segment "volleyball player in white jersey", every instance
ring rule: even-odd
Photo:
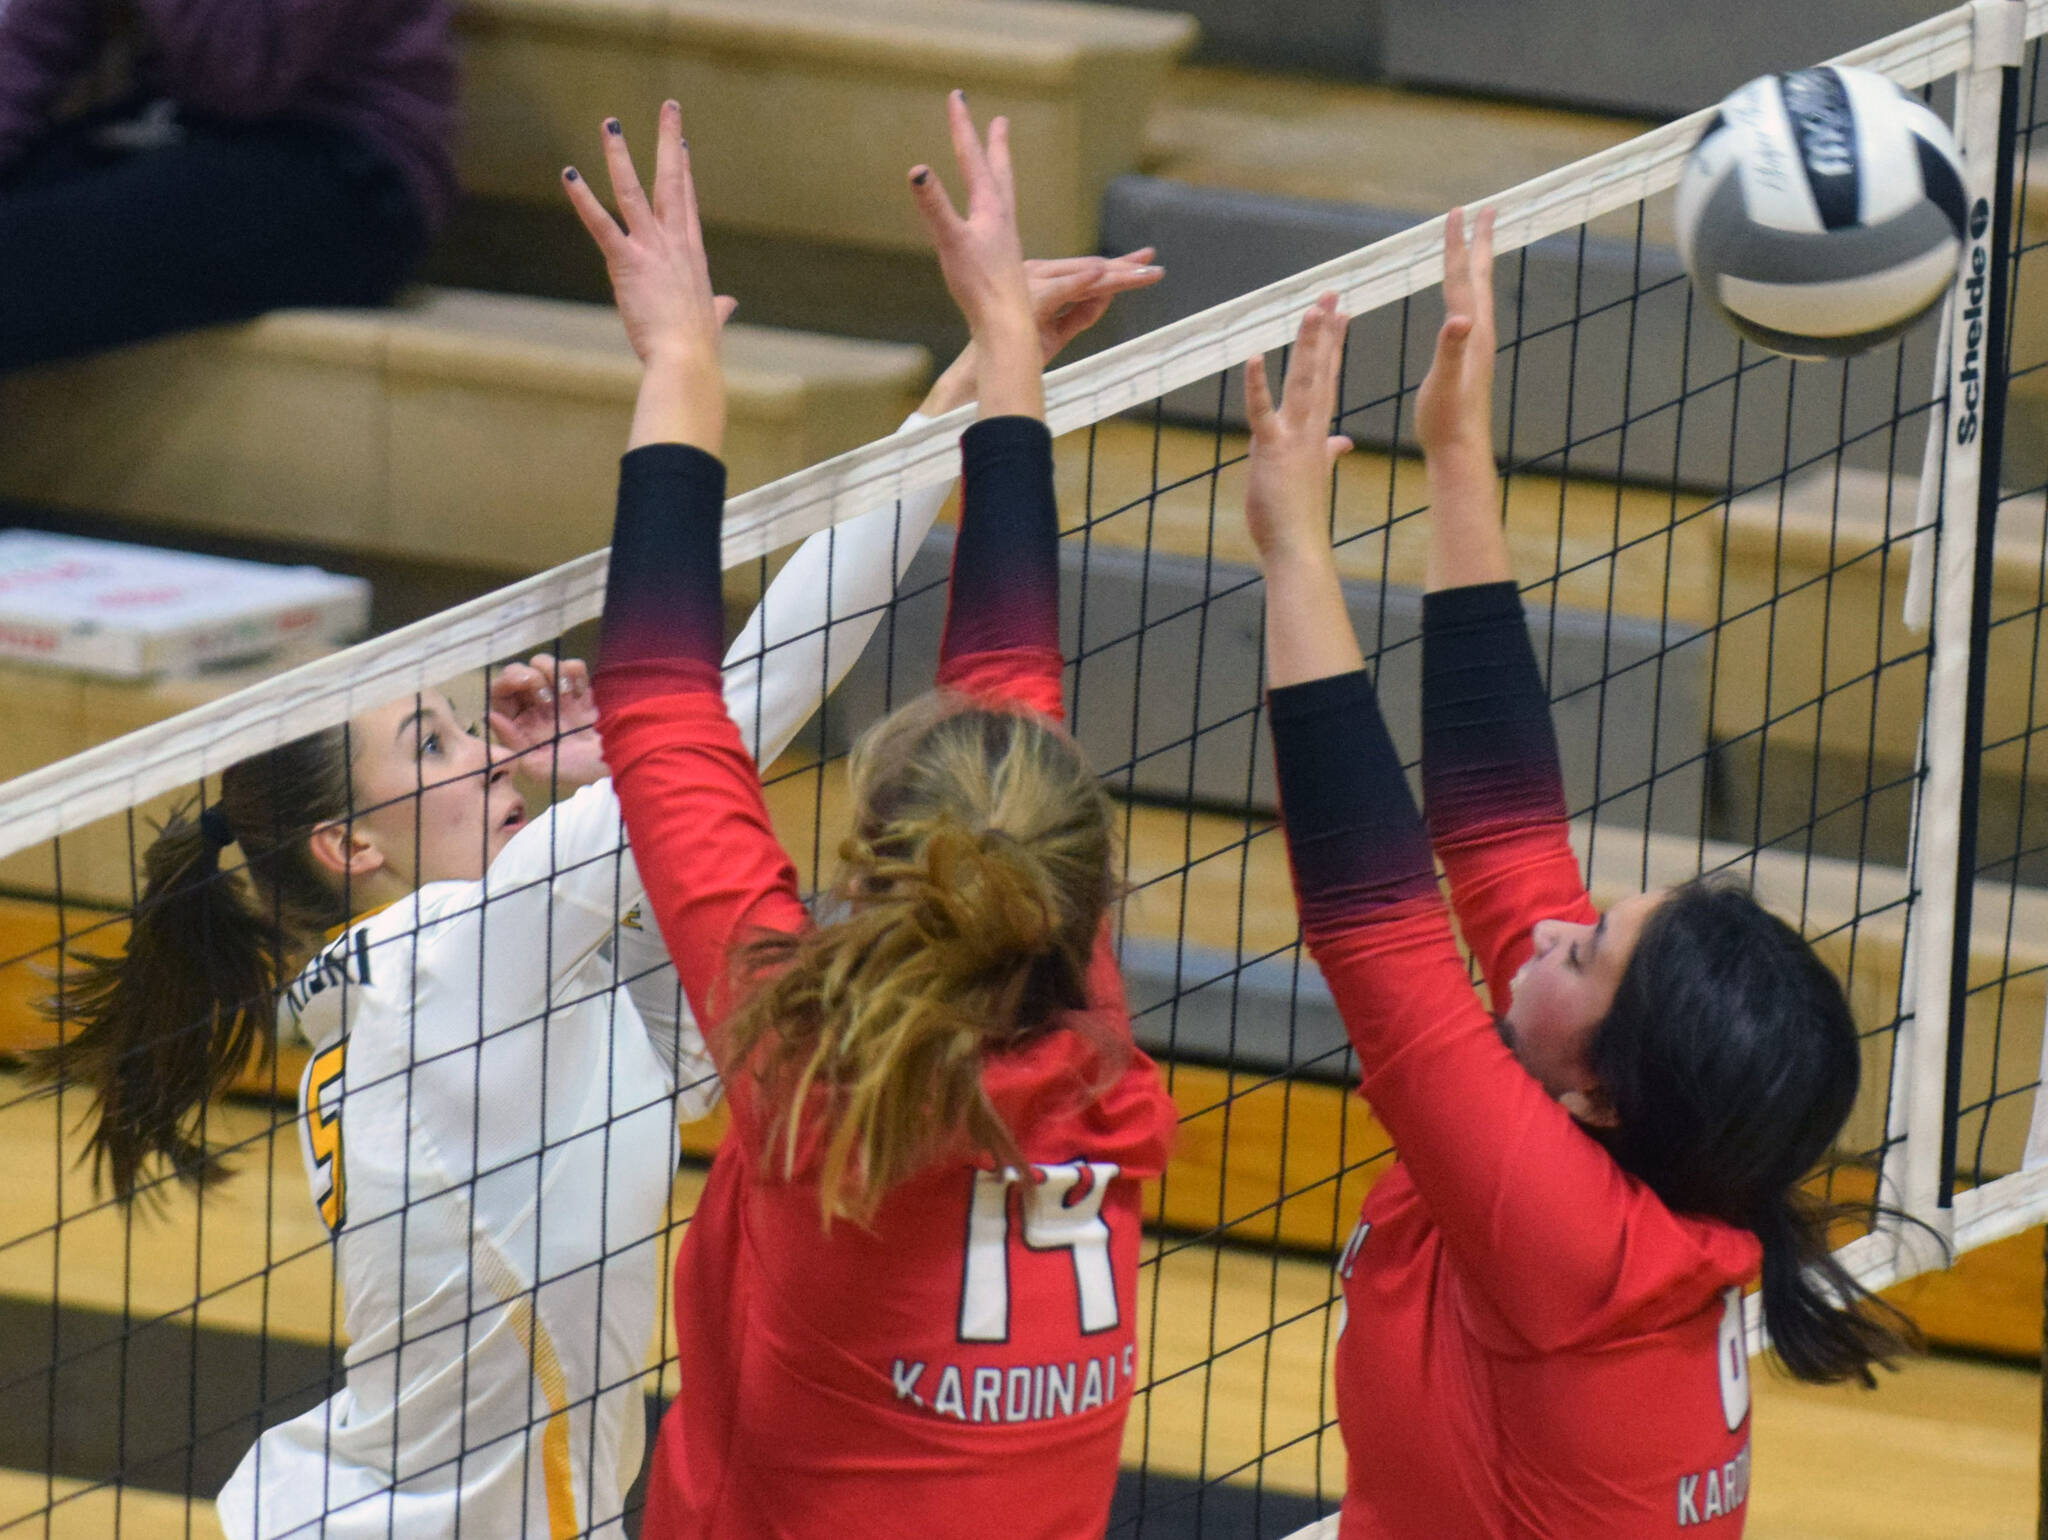
[[[654,1322],[660,1237],[676,1156],[675,1119],[708,1111],[718,1089],[652,924],[639,924],[640,887],[603,765],[583,665],[540,658],[503,670],[492,691],[494,751],[430,691],[230,767],[204,815],[172,820],[145,856],[145,889],[123,958],[83,961],[63,989],[64,1042],[42,1066],[95,1092],[94,1158],[124,1199],[153,1181],[158,1165],[195,1184],[223,1174],[222,1154],[205,1143],[204,1106],[271,1040],[280,1006],[314,1050],[301,1090],[301,1139],[314,1199],[335,1238],[349,1344],[345,1386],[319,1408],[264,1432],[218,1497],[231,1538],[613,1535],[643,1449],[643,1370]],[[855,660],[947,494],[943,485],[810,538],[780,573],[729,655],[726,699],[761,763],[777,756]],[[1038,264],[1033,287],[1048,357],[1098,317],[1112,296],[1160,276],[1146,253]],[[973,397],[971,349],[935,384],[920,413],[940,413]],[[515,780],[580,790],[534,817]],[[223,872],[220,853],[232,845],[245,866]]]

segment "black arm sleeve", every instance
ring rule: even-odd
[[[603,619],[602,660],[605,670],[663,661],[703,663],[716,670],[722,661],[724,627],[720,541],[726,470],[718,459],[692,446],[658,443],[633,450],[623,457]]]
[[[962,509],[954,556],[941,661],[967,654],[1059,646],[1058,526],[1050,434],[1043,421],[1011,415],[979,421],[964,434]]]
[[[1423,782],[1425,807],[1432,835],[1439,840],[1505,822],[1562,821],[1566,813],[1558,749],[1547,692],[1534,654],[1519,593],[1511,581],[1444,590],[1425,595],[1423,629]]]
[[[1364,911],[1436,892],[1434,866],[1426,833],[1380,711],[1370,676],[1363,669],[1270,691],[1269,702],[1284,825],[1305,930],[1313,931],[1358,918]]]

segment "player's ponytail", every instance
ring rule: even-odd
[[[1840,982],[1801,937],[1738,886],[1698,880],[1674,891],[1648,918],[1591,1049],[1591,1063],[1616,1110],[1617,1127],[1596,1131],[1624,1168],[1644,1181],[1674,1210],[1719,1218],[1754,1231],[1763,1247],[1763,1311],[1775,1348],[1789,1370],[1804,1381],[1873,1383],[1872,1367],[1920,1345],[1911,1319],[1858,1285],[1830,1254],[1828,1228],[1837,1217],[1874,1217],[1814,1200],[1800,1187],[1837,1138],[1854,1104],[1860,1077],[1860,1038]]]
[[[1867,1219],[1869,1215],[1820,1202],[1795,1188],[1765,1198],[1749,1223],[1765,1250],[1761,1286],[1765,1318],[1776,1352],[1796,1378],[1816,1383],[1835,1383],[1853,1379],[1873,1385],[1872,1365],[1890,1362],[1902,1352],[1922,1346],[1916,1325],[1903,1312],[1866,1290],[1833,1256],[1829,1243],[1829,1226],[1835,1218]]]
[[[221,799],[200,814],[188,807],[172,814],[142,857],[142,888],[120,956],[75,952],[66,959],[56,994],[42,1006],[58,1023],[58,1044],[30,1058],[37,1079],[80,1085],[95,1101],[89,1144],[95,1172],[123,1202],[133,1198],[158,1160],[179,1180],[201,1187],[225,1174],[225,1163],[204,1137],[203,1110],[260,1055],[266,1059],[275,1045],[277,988],[332,924],[346,918],[343,896],[312,859],[306,837],[317,824],[346,814],[348,802],[347,731],[338,727],[231,766],[221,777]],[[223,851],[239,845],[245,869],[223,868]]]
[[[983,1057],[1041,1031],[1057,1012],[1083,1005],[1085,976],[1110,892],[1111,823],[1107,798],[1074,742],[1043,717],[934,696],[904,709],[872,731],[856,749],[852,768],[857,828],[841,848],[840,916],[800,937],[769,936],[748,944],[738,960],[746,994],[727,1025],[727,1063],[752,1075],[776,1113],[769,1126],[770,1153],[787,1173],[815,1169],[824,1219],[870,1220],[886,1192],[942,1153],[965,1148],[1003,1165],[1020,1162],[1016,1141],[982,1089]]]

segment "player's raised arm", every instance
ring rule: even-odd
[[[1352,447],[1348,439],[1330,432],[1336,408],[1337,378],[1349,318],[1337,310],[1337,296],[1328,293],[1303,319],[1296,343],[1283,404],[1274,406],[1263,356],[1246,365],[1245,392],[1252,437],[1245,515],[1268,586],[1267,636],[1269,681],[1277,689],[1363,668],[1363,660],[1343,597],[1327,520],[1329,479],[1335,460]]]
[[[1444,865],[1462,932],[1482,964],[1497,1012],[1508,1010],[1511,977],[1529,955],[1535,925],[1548,918],[1590,925],[1595,919],[1567,836],[1565,796],[1547,692],[1530,643],[1523,606],[1510,569],[1492,441],[1495,338],[1491,210],[1480,213],[1469,235],[1463,210],[1452,210],[1445,221],[1444,312],[1432,366],[1418,393],[1416,418],[1430,485],[1428,568],[1423,621],[1423,802],[1432,843]]]
[[[1312,946],[1343,938],[1363,926],[1400,920],[1416,927],[1410,953],[1452,1005],[1478,1010],[1464,981],[1438,892],[1428,839],[1382,716],[1345,604],[1331,544],[1327,508],[1330,469],[1350,441],[1330,433],[1347,319],[1325,294],[1302,321],[1281,402],[1274,404],[1262,358],[1246,366],[1246,397],[1252,436],[1245,516],[1266,577],[1270,711],[1285,830],[1304,934]],[[1401,1045],[1411,1022],[1411,977],[1381,1005],[1343,1013],[1368,1074]]]
[[[1018,235],[1007,119],[994,118],[984,145],[960,92],[948,98],[949,127],[967,195],[967,212],[960,214],[929,166],[911,171],[912,190],[930,233],[949,290],[966,318],[977,355],[980,418],[963,438],[963,499],[941,655],[940,683],[972,693],[1018,700],[1049,716],[1061,716],[1057,528],[1050,435],[1044,423],[1041,344]]]
[[[679,110],[671,101],[661,111],[653,198],[642,191],[618,120],[604,123],[605,156],[623,227],[608,214],[573,168],[564,174],[570,197],[605,256],[626,331],[645,370],[620,483],[596,686],[601,734],[650,904],[698,1019],[710,1035],[721,1012],[714,1003],[734,937],[749,927],[801,928],[805,920],[792,869],[771,828],[754,766],[725,708],[722,692],[723,617],[720,542],[726,471],[718,456],[724,429],[724,391],[717,339],[732,304],[712,294]]]

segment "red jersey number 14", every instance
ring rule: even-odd
[[[1079,1162],[1032,1166],[1030,1179],[1016,1169],[973,1172],[959,1316],[958,1338],[965,1342],[1007,1342],[1010,1335],[1010,1285],[1011,1187],[1021,1185],[1021,1238],[1026,1247],[1039,1251],[1064,1249],[1071,1253],[1081,1334],[1093,1334],[1116,1328],[1120,1317],[1110,1253],[1111,1228],[1102,1215],[1103,1203],[1120,1168],[1111,1162]]]

